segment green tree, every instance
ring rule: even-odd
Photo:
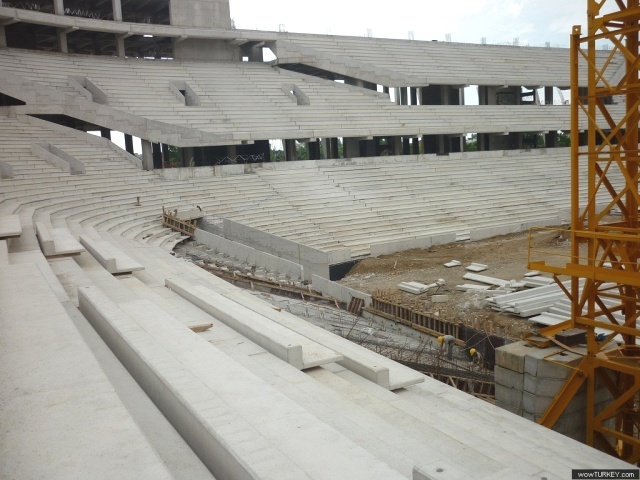
[[[562,131],[558,131],[557,134],[557,141],[558,147],[570,147],[571,145],[571,141],[570,134],[566,132]]]
[[[304,142],[297,142],[296,140],[296,156],[298,160],[308,160],[309,157],[308,152],[307,144]]]
[[[478,147],[477,134],[471,134],[471,136],[469,137],[465,137],[464,151],[466,152],[470,152],[477,151]]]
[[[165,168],[176,168],[182,166],[182,160],[179,147],[168,145],[168,148],[166,157],[166,163]]]

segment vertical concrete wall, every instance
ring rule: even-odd
[[[239,61],[239,47],[230,45],[227,41],[221,40],[197,39],[188,39],[178,42],[174,42],[174,57],[179,60],[210,61]]]
[[[510,344],[496,349],[496,366],[494,372],[496,385],[495,390],[496,405],[535,422],[538,422],[573,370],[580,362],[583,356],[555,347],[540,349],[523,341]],[[553,430],[584,443],[586,438],[586,392],[584,384],[579,392],[570,403],[554,427]],[[597,411],[612,399],[606,387],[602,386],[596,389]]]
[[[321,251],[238,223],[224,218],[223,223],[223,236],[226,238],[302,265],[305,280],[312,280],[313,273],[325,278],[330,278],[329,265],[350,261],[351,257],[349,249],[327,252]]]
[[[209,232],[197,228],[195,234],[195,239],[198,244],[205,245],[237,260],[253,266],[261,267],[271,271],[287,275],[293,279],[303,279],[303,267],[296,263],[290,261],[224,238]]]
[[[231,29],[231,24],[229,0],[170,0],[170,19],[171,25],[201,28],[214,28]]]
[[[352,298],[360,298],[364,300],[364,305],[367,307],[371,305],[372,301],[371,295],[346,287],[338,283],[331,281],[326,278],[321,277],[317,275],[312,275],[312,283],[313,289],[344,303],[348,304]]]

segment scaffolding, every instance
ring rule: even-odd
[[[588,0],[588,34],[582,37],[581,26],[574,26],[571,40],[572,180],[571,254],[564,265],[553,265],[530,259],[529,267],[552,273],[559,284],[558,275],[571,276],[571,289],[566,292],[572,303],[572,318],[560,324],[545,328],[541,333],[557,342],[554,334],[571,329],[586,331],[586,353],[540,420],[541,425],[552,427],[574,397],[586,388],[586,443],[632,463],[640,461],[640,347],[637,342],[640,332],[638,325],[640,290],[639,258],[640,254],[640,230],[638,222],[638,206],[640,202],[638,191],[638,130],[640,97],[638,32],[640,28],[640,0]],[[619,120],[607,111],[612,98],[626,100],[626,114]],[[608,389],[611,400],[603,407],[596,407],[596,387]],[[587,148],[579,148],[580,117],[587,119]],[[587,63],[588,89],[580,88],[579,62]],[[609,44],[611,49],[597,55],[596,42]],[[613,60],[618,55],[624,56],[625,64],[620,69]],[[579,282],[583,278],[585,282],[583,290],[579,292]]]

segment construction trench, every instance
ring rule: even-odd
[[[533,248],[557,254],[567,251],[568,243],[563,228],[534,232],[518,233],[475,242],[465,241],[359,260],[340,282],[332,282],[332,293],[343,289],[338,298],[331,297],[315,275],[315,283],[251,265],[209,246],[190,241],[177,246],[173,254],[188,259],[207,271],[266,300],[276,309],[286,311],[446,384],[531,420],[538,421],[581,356],[567,353],[561,348],[547,342],[542,349],[534,347],[524,339],[534,340],[541,325],[534,320],[550,313],[529,317],[532,312],[547,312],[561,306],[564,293],[549,277],[525,269],[527,250]],[[580,441],[585,442],[584,409],[576,398],[553,429]],[[599,405],[603,406],[612,399],[601,385],[598,389]],[[526,314],[518,316],[518,307]],[[490,277],[488,272],[503,278]]]
[[[520,259],[525,253],[522,249],[527,242],[526,233],[473,243],[461,242],[420,251],[414,250],[361,261],[339,283],[372,296],[366,307],[363,300],[354,297],[348,302],[324,294],[309,283],[247,264],[195,242],[187,242],[176,247],[175,254],[189,259],[202,268],[238,286],[254,292],[278,308],[283,309],[359,344],[455,387],[495,403],[494,369],[496,362],[495,349],[523,339],[524,335],[535,333],[537,326],[522,318],[490,310],[486,301],[473,291],[467,292],[456,290],[456,276],[463,282],[464,267],[456,269],[444,267],[442,260],[453,256],[465,261],[469,258],[492,263],[489,269],[509,278],[522,275],[523,265]],[[396,283],[413,281],[430,281],[447,277],[442,285],[426,293],[416,295],[398,291]],[[450,335],[455,339],[452,356],[437,338]],[[545,242],[561,249],[565,246],[554,237]],[[479,353],[474,359],[469,353],[472,348]]]

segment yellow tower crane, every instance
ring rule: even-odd
[[[572,122],[571,145],[571,254],[562,263],[534,260],[530,249],[529,268],[552,273],[571,301],[573,313],[568,321],[543,329],[540,333],[552,339],[561,331],[575,328],[586,332],[586,353],[540,420],[541,425],[552,427],[582,386],[586,384],[586,443],[632,463],[640,462],[640,354],[638,317],[640,313],[640,228],[638,220],[639,192],[639,159],[638,132],[640,97],[639,71],[640,67],[639,42],[640,18],[639,0],[588,0],[588,33],[583,37],[580,26],[573,27],[571,42],[571,108]],[[611,399],[604,407],[596,402],[596,388],[607,388]],[[586,65],[588,89],[580,88],[580,65]],[[558,275],[571,276],[571,289],[565,289],[560,283]],[[581,125],[587,132],[587,146],[579,147]],[[611,103],[612,97],[621,100],[615,108]]]

